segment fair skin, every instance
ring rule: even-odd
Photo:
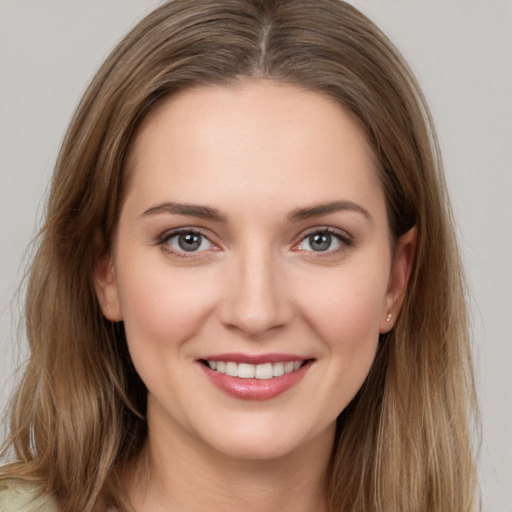
[[[148,389],[148,441],[145,454],[150,478],[143,482],[132,467],[125,480],[130,498],[137,512],[220,510],[316,512],[326,510],[325,489],[336,418],[352,399],[368,375],[381,334],[391,329],[402,301],[413,258],[415,230],[402,236],[392,251],[384,194],[378,179],[375,159],[358,124],[338,105],[320,94],[269,81],[249,81],[230,87],[197,87],[169,99],[144,123],[135,141],[129,164],[130,182],[120,216],[113,252],[98,261],[95,278],[96,292],[108,319],[123,322],[133,363]],[[228,374],[232,372],[264,372],[244,378]]]

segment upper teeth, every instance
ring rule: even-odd
[[[211,369],[229,376],[250,379],[254,378],[259,379],[269,379],[287,374],[299,369],[303,361],[295,361],[271,363],[267,363],[255,365],[254,364],[218,361],[212,361],[208,360],[207,363]]]

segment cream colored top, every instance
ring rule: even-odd
[[[37,485],[19,480],[0,480],[0,512],[58,512],[58,508],[50,496],[43,495]]]

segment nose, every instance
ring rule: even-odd
[[[233,261],[233,270],[228,274],[225,289],[224,299],[220,307],[220,319],[225,326],[238,331],[249,337],[257,337],[285,326],[290,322],[293,316],[293,308],[292,303],[288,296],[288,290],[283,270],[279,264],[278,258],[262,250],[248,250]]]

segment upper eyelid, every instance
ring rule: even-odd
[[[160,244],[171,238],[182,233],[193,233],[198,234],[206,238],[213,244],[215,244],[209,231],[202,229],[204,228],[192,227],[181,227],[169,229],[163,232],[159,235],[157,239]]]
[[[330,234],[337,235],[348,240],[353,241],[354,237],[351,233],[343,229],[330,226],[318,226],[310,228],[305,230],[297,237],[299,241],[301,241],[312,234],[319,233],[324,233],[326,232]]]

